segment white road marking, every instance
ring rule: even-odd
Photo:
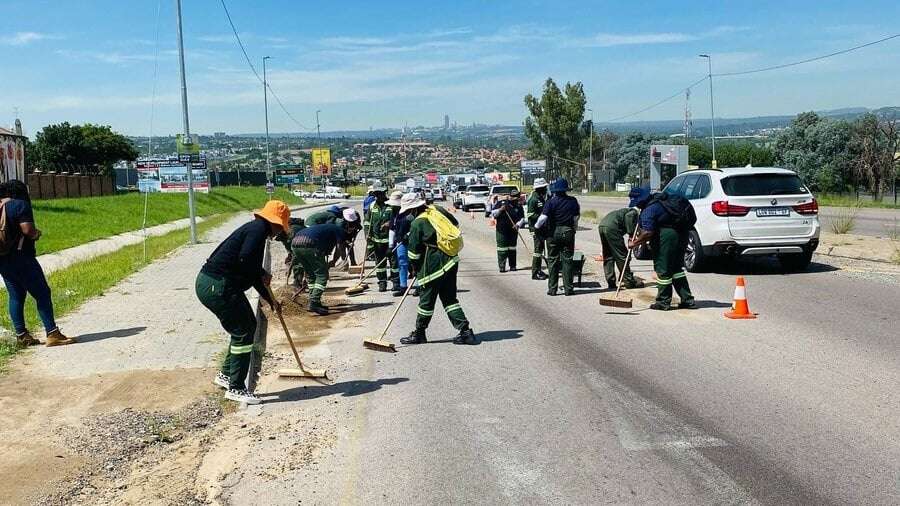
[[[700,484],[715,500],[715,504],[756,504],[755,500],[729,476],[701,453],[697,448],[720,447],[729,446],[726,441],[706,434],[699,428],[683,422],[675,416],[621,384],[596,372],[589,372],[585,376],[591,389],[605,402],[621,445],[626,451],[660,451],[672,466],[688,475],[691,482]]]

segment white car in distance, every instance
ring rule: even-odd
[[[696,272],[705,268],[714,257],[731,258],[758,256],[776,256],[786,271],[800,271],[806,269],[819,242],[820,226],[816,199],[801,181],[795,172],[780,167],[747,167],[739,168],[705,169],[690,170],[674,177],[662,191],[671,194],[680,194],[691,201],[697,216],[697,223],[689,235],[684,265],[689,272]]]

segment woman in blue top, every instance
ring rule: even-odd
[[[31,336],[26,327],[24,315],[24,305],[27,294],[31,294],[35,300],[40,318],[46,333],[46,346],[58,346],[74,343],[75,339],[67,337],[61,333],[55,323],[51,293],[43,271],[36,258],[35,243],[41,236],[41,231],[36,228],[27,186],[19,180],[11,180],[0,184],[0,207],[5,217],[5,228],[6,245],[12,247],[4,254],[0,255],[0,271],[7,289],[9,314],[15,330],[18,344],[24,347],[41,343]]]

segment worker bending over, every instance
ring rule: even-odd
[[[321,299],[329,278],[329,267],[328,256],[336,249],[342,248],[348,236],[357,228],[358,220],[356,221],[343,221],[341,225],[330,224],[314,225],[306,228],[295,235],[292,241],[292,251],[295,262],[299,262],[304,270],[310,278],[308,310],[319,315],[328,315],[328,308],[322,304]]]
[[[630,289],[643,287],[643,283],[636,280],[630,268],[626,263],[628,249],[624,237],[628,235],[629,241],[635,232],[639,214],[638,208],[632,207],[627,207],[607,213],[600,222],[598,228],[602,249],[604,274],[608,285],[611,289],[615,289],[618,278],[616,274],[616,267],[621,275],[623,288]],[[635,188],[628,196],[636,195]]]
[[[254,219],[235,230],[213,251],[196,278],[195,289],[199,301],[218,318],[222,326],[230,335],[231,342],[221,370],[214,379],[214,384],[227,389],[225,397],[230,400],[258,405],[259,400],[247,387],[245,381],[248,375],[257,323],[254,312],[244,293],[251,286],[256,289],[262,299],[268,302],[275,311],[280,310],[278,303],[271,298],[269,287],[271,276],[263,267],[263,260],[267,239],[275,237],[289,228],[290,209],[283,201],[269,200],[261,211],[254,213]]]

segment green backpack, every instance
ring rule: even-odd
[[[463,247],[463,240],[460,229],[456,226],[441,212],[431,205],[419,216],[428,221],[435,230],[437,237],[437,247],[444,253],[452,257],[457,256]]]

